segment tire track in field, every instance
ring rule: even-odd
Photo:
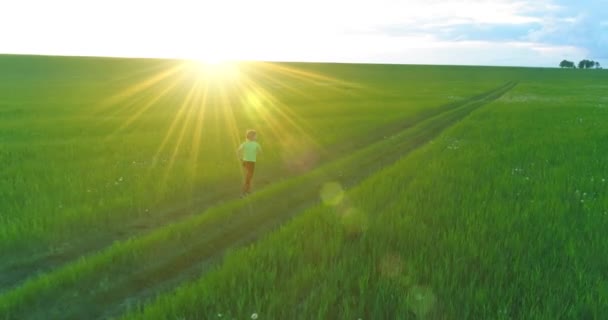
[[[72,287],[59,284],[62,288],[59,292],[43,292],[35,297],[27,305],[17,306],[11,310],[11,318],[45,318],[56,316],[65,319],[82,319],[105,318],[119,315],[127,309],[150,298],[159,293],[174,288],[184,281],[194,279],[216,262],[227,250],[252,241],[261,235],[273,229],[294,215],[318,202],[318,190],[324,182],[337,180],[347,186],[355,184],[384,166],[389,165],[408,153],[431,140],[444,130],[463,118],[476,109],[498,98],[514,87],[517,83],[508,83],[496,89],[479,96],[467,99],[465,103],[438,113],[414,127],[409,127],[390,139],[379,141],[365,150],[361,161],[353,162],[343,161],[335,168],[343,173],[326,171],[303,181],[299,184],[246,201],[247,205],[237,209],[232,215],[215,223],[204,225],[197,230],[200,234],[187,245],[178,247],[172,246],[153,248],[157,259],[146,265],[131,265],[118,271],[111,266]],[[102,290],[91,290],[103,281],[109,282]]]
[[[76,288],[63,288],[74,293],[72,296],[65,294],[58,301],[49,300],[44,294],[36,298],[30,309],[23,309],[13,315],[17,318],[44,318],[49,315],[60,315],[65,319],[83,319],[106,318],[120,315],[131,305],[144,302],[160,293],[174,288],[184,281],[196,278],[222,257],[226,250],[251,242],[261,235],[275,228],[296,214],[318,202],[318,189],[324,182],[337,180],[346,185],[353,185],[385,166],[390,164],[431,140],[444,130],[459,121],[478,108],[497,99],[516,85],[513,81],[446,112],[442,112],[412,128],[404,130],[387,141],[380,141],[369,147],[361,158],[366,161],[342,161],[336,166],[351,175],[343,176],[328,170],[288,188],[280,189],[267,197],[261,197],[244,201],[248,204],[237,209],[230,216],[219,221],[199,228],[200,237],[194,238],[188,246],[178,247],[169,245],[154,251],[158,258],[131,266],[120,275],[110,266],[102,273],[78,283]],[[87,289],[112,276],[106,288],[98,291],[92,291]]]
[[[110,230],[96,230],[96,228],[83,228],[87,233],[73,236],[79,239],[76,244],[58,252],[34,254],[18,250],[14,253],[3,253],[3,261],[14,261],[4,265],[0,263],[0,294],[14,288],[31,276],[51,271],[69,263],[88,253],[100,251],[115,242],[137,237],[200,212],[219,203],[235,194],[233,182],[211,190],[207,190],[191,202],[174,204],[160,209],[151,215],[136,218],[129,221],[122,221],[114,225],[116,229]],[[324,163],[338,159],[343,155],[381,140],[387,136],[392,136],[406,129],[411,128],[424,121],[474,102],[488,98],[504,87],[504,86],[461,100],[426,110],[404,120],[402,119],[354,139],[331,146],[326,150],[331,150],[320,155],[319,163]],[[256,183],[260,187],[268,186],[279,179],[275,176],[271,176],[266,184]],[[130,213],[125,211],[123,215],[116,216],[129,217]],[[297,176],[293,174],[287,177]]]

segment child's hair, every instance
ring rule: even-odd
[[[246,133],[246,139],[249,140],[254,140],[252,139],[256,136],[257,132],[254,130],[247,130]]]

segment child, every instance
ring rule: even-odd
[[[242,165],[245,171],[245,176],[241,197],[245,197],[249,192],[250,194],[251,182],[254,172],[257,154],[262,152],[260,144],[256,141],[257,139],[257,134],[255,130],[248,130],[246,133],[246,141],[240,145],[237,150],[237,154],[242,161]]]

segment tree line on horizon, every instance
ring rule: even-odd
[[[601,69],[600,63],[596,61],[585,59],[582,60],[578,62],[578,69],[590,69],[594,68],[597,69]],[[559,64],[560,68],[569,68],[576,69],[577,67],[574,62],[567,60],[563,59]]]

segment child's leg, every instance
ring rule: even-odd
[[[249,181],[248,180],[248,169],[247,162],[243,161],[242,163],[243,171],[243,179],[242,192],[244,195],[247,191],[249,187],[248,186]]]
[[[248,180],[248,188],[247,192],[250,192],[251,187],[251,183],[254,173],[255,166],[255,162],[249,162]]]
[[[245,162],[244,161],[243,166],[245,170],[245,179],[243,187],[243,193],[249,193],[250,191],[251,186],[251,182],[253,175],[254,167],[254,163],[252,162]]]

